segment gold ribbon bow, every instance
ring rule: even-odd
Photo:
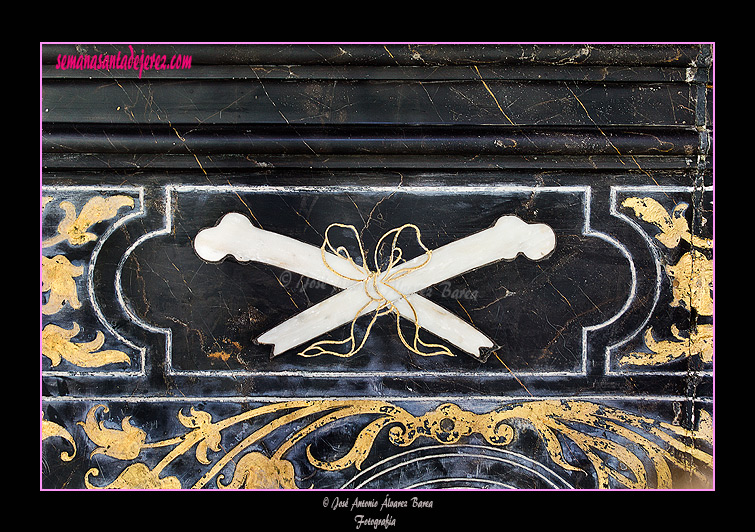
[[[349,358],[362,349],[376,320],[383,315],[392,313],[396,314],[396,330],[401,341],[410,351],[423,356],[433,356],[442,354],[450,356],[455,356],[445,345],[426,343],[419,338],[420,327],[416,311],[406,295],[397,290],[391,283],[413,271],[422,268],[430,261],[433,252],[422,243],[420,229],[415,224],[407,224],[390,230],[379,239],[374,252],[375,271],[369,269],[364,248],[356,228],[352,225],[333,223],[327,227],[321,249],[322,259],[326,267],[337,275],[348,280],[362,283],[369,301],[357,312],[351,323],[349,336],[342,340],[324,340],[313,343],[298,355],[311,357],[326,354]],[[413,230],[419,245],[425,252],[425,260],[419,265],[394,271],[395,267],[403,261],[403,251],[396,243],[404,230]],[[411,309],[414,325],[414,334],[411,344],[405,338],[401,328],[399,311],[391,300],[385,295],[388,289],[401,297]],[[329,234],[332,228],[347,229],[354,233],[361,257],[361,265],[357,264],[344,246],[333,247]],[[361,339],[358,342],[355,324],[363,310],[373,303],[377,303],[377,307]],[[328,263],[328,252],[332,253],[346,259],[355,272],[353,277],[339,272]],[[384,270],[380,265],[379,254],[385,240],[391,237],[390,257]],[[349,351],[345,353],[327,349],[322,346],[334,346],[349,344]],[[437,349],[429,352],[421,351],[420,346]]]

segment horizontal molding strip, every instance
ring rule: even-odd
[[[60,69],[53,65],[43,65],[41,70],[43,79],[50,81],[85,79],[103,80],[128,79],[151,81],[175,80],[327,80],[350,81],[364,80],[381,81],[419,80],[423,83],[447,81],[510,81],[514,82],[543,81],[618,83],[681,83],[695,81],[708,82],[708,73],[705,69],[686,66],[672,67],[632,66],[572,65],[451,65],[440,68],[436,66],[383,66],[349,65],[338,67],[322,65],[235,65],[192,65],[191,69],[153,70],[139,72],[83,69]]]
[[[198,126],[246,124],[334,126],[366,124],[378,126],[496,125],[502,127],[687,127],[696,125],[696,109],[701,96],[695,84],[681,81],[652,83],[644,81],[619,83],[538,80],[515,81],[479,78],[428,82],[417,79],[399,80],[235,79],[42,79],[42,120],[47,123],[152,125],[163,124]]]
[[[646,155],[670,157],[677,156],[689,157],[698,154],[700,149],[700,134],[695,128],[528,128],[473,126],[341,126],[275,125],[191,126],[103,124],[43,124],[42,153],[164,154],[243,154],[334,155],[561,155],[584,156],[598,155],[625,156]]]
[[[106,55],[127,54],[141,55],[142,50],[147,54],[192,56],[192,65],[326,65],[330,66],[357,65],[377,66],[492,65],[532,64],[560,65],[565,64],[655,66],[694,66],[709,54],[708,45],[702,44],[546,44],[445,43],[439,44],[389,43],[354,44],[296,43],[287,44],[221,43],[215,45],[171,43],[154,44],[146,43],[120,44],[42,44],[42,64],[55,65],[58,55]]]
[[[120,183],[124,176],[139,172],[146,176],[151,172],[161,176],[167,171],[181,172],[182,179],[191,179],[192,174],[204,182],[210,175],[218,173],[226,180],[232,173],[250,179],[252,174],[277,172],[276,183],[285,179],[281,175],[285,169],[305,171],[316,170],[345,171],[353,175],[362,171],[388,171],[398,176],[408,176],[407,172],[438,171],[448,172],[493,171],[525,171],[521,178],[530,179],[534,170],[540,177],[544,171],[558,171],[562,181],[583,183],[576,177],[569,177],[564,171],[585,173],[602,172],[618,172],[631,175],[642,184],[656,184],[666,179],[685,179],[664,173],[660,175],[656,171],[684,172],[710,170],[712,161],[703,157],[625,155],[592,155],[588,157],[571,155],[436,155],[431,157],[419,154],[399,155],[322,155],[246,154],[198,155],[186,153],[178,154],[143,154],[46,153],[41,157],[46,179],[97,179],[101,182]]]

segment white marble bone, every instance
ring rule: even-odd
[[[326,252],[328,264],[344,276],[336,274],[323,263],[321,249],[286,236],[261,229],[253,225],[247,217],[238,213],[229,213],[224,216],[217,226],[200,231],[195,239],[194,246],[198,255],[205,260],[212,262],[222,261],[226,256],[232,256],[241,262],[256,261],[279,267],[343,289],[358,285],[361,290],[361,282],[351,280],[345,277],[354,278],[356,273],[351,264],[341,256]],[[417,294],[406,294],[420,320],[420,325],[439,337],[443,338],[476,358],[481,358],[481,349],[494,347],[494,343],[488,337],[453,313]],[[273,356],[299,345],[311,339],[306,329],[287,332],[288,337],[274,342]],[[393,302],[402,317],[414,321],[414,314],[409,305],[400,296]],[[339,305],[334,304],[325,311],[338,313]],[[346,319],[332,315],[324,317],[326,321]],[[357,311],[353,311],[343,323],[350,321],[355,317]],[[311,312],[307,320],[313,320]],[[356,299],[352,292],[349,298]]]
[[[480,267],[502,260],[512,260],[522,253],[532,260],[540,260],[553,251],[556,243],[555,232],[546,224],[528,224],[514,216],[503,216],[490,228],[448,244],[433,251],[431,260],[425,265],[390,283],[396,292],[388,289],[380,290],[402,311],[402,294],[406,295],[417,310],[413,299],[420,290]],[[263,334],[256,340],[260,343],[273,344],[275,355],[302,344],[353,320],[355,315],[370,313],[377,308],[378,302],[371,302],[361,284],[347,288],[342,292],[303,311]],[[445,328],[441,322],[447,313],[440,315],[429,312],[421,314],[420,326],[459,346],[454,342],[464,343],[464,338],[450,338],[453,327]],[[399,270],[413,267],[423,262],[426,257],[420,256],[393,269],[392,276]],[[479,348],[475,351],[465,348],[469,353],[479,352]]]

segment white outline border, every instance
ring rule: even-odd
[[[460,457],[476,458],[481,461],[488,460],[509,464],[517,469],[522,469],[540,478],[552,487],[540,489],[575,489],[572,485],[564,478],[544,464],[524,455],[505,449],[476,444],[456,444],[442,445],[428,445],[405,451],[389,456],[360,471],[354,476],[345,482],[339,489],[371,489],[364,486],[385,474],[411,464],[436,459]],[[485,483],[496,483],[491,479],[469,477],[456,479],[451,477],[443,477],[422,482],[418,484],[396,489],[411,489],[423,483],[446,482],[453,480],[460,480]],[[381,469],[377,468],[417,453],[419,456],[400,461],[394,465]],[[546,473],[557,479],[564,485],[559,487],[555,481],[547,478]],[[476,449],[484,450],[489,452],[472,453]],[[505,457],[517,457],[521,462]],[[372,474],[365,479],[359,479],[367,474]],[[461,452],[453,452],[454,448]],[[536,466],[543,470],[537,471]]]
[[[517,395],[434,395],[422,396],[412,395],[402,396],[398,395],[336,396],[310,396],[302,397],[280,396],[137,396],[130,395],[124,396],[46,396],[41,399],[49,403],[61,402],[62,403],[87,401],[94,402],[155,403],[276,403],[295,401],[365,401],[380,400],[389,403],[458,402],[462,403],[471,402],[482,404],[488,402],[500,403],[525,402],[535,402],[545,400],[609,402],[624,402],[628,401],[647,402],[713,403],[713,397],[697,397],[674,395],[648,395],[644,396],[626,395],[557,395],[539,396]]]
[[[163,188],[165,196],[165,224],[163,228],[144,235],[134,242],[124,254],[119,267],[119,272],[134,249],[149,239],[171,233],[173,224],[173,195],[178,193],[201,192],[229,193],[233,192],[286,194],[317,191],[333,194],[344,192],[358,193],[367,192],[442,194],[457,192],[477,194],[517,193],[521,194],[554,193],[581,193],[583,197],[583,211],[584,221],[582,232],[584,236],[600,238],[620,250],[628,262],[632,279],[628,299],[616,315],[597,325],[582,327],[582,366],[580,371],[536,372],[517,372],[516,376],[574,377],[587,375],[587,333],[609,326],[626,312],[635,296],[636,288],[636,271],[630,252],[619,242],[609,235],[593,230],[590,225],[592,186],[534,186],[512,185],[456,186],[358,186],[354,185],[322,186],[309,185],[295,186],[251,185],[168,185]],[[408,371],[331,372],[293,371],[203,370],[175,370],[172,363],[172,331],[168,328],[160,328],[144,322],[127,306],[118,284],[118,298],[125,311],[134,322],[149,331],[166,335],[166,351],[165,369],[168,375],[203,376],[256,376],[330,378],[390,377],[479,377],[516,378],[510,372]]]

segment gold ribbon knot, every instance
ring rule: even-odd
[[[364,247],[359,234],[353,225],[334,223],[327,227],[321,250],[322,259],[326,267],[340,277],[362,284],[369,301],[357,312],[351,323],[349,336],[342,340],[324,340],[313,343],[298,355],[310,357],[326,354],[342,357],[350,357],[362,349],[376,321],[380,316],[392,313],[396,314],[396,327],[398,336],[407,349],[419,355],[426,356],[444,355],[455,356],[445,345],[426,343],[419,338],[420,326],[416,310],[406,295],[397,290],[392,283],[411,272],[424,267],[431,259],[433,252],[422,243],[420,229],[415,224],[406,224],[388,231],[378,240],[374,253],[374,271],[369,268]],[[412,267],[395,270],[396,266],[404,262],[402,250],[397,243],[401,233],[406,230],[414,231],[418,244],[424,251],[425,259],[422,263]],[[329,233],[334,228],[346,229],[353,233],[359,249],[361,264],[357,264],[345,246],[333,247]],[[407,341],[401,329],[400,314],[392,300],[401,299],[407,304],[411,311],[414,325],[414,335],[411,343]],[[365,309],[375,302],[377,306],[361,339],[357,340],[356,321]],[[329,263],[329,252],[347,260],[354,274],[344,274]],[[386,239],[390,239],[390,253],[386,266],[381,268],[380,253]],[[348,352],[331,351],[323,346],[335,346],[349,344]],[[436,350],[427,352],[421,350],[420,346]],[[389,298],[390,290],[399,297]]]

